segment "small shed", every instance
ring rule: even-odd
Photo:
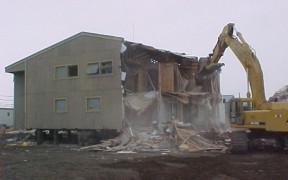
[[[14,123],[13,120],[14,122],[14,109],[12,108],[0,108],[0,127],[12,127]]]

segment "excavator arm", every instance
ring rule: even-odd
[[[251,98],[255,109],[261,109],[262,103],[266,102],[264,86],[263,74],[260,63],[255,54],[251,49],[242,36],[240,32],[236,32],[236,36],[232,35],[235,30],[233,22],[225,26],[223,30],[218,39],[217,43],[214,48],[212,54],[210,54],[205,63],[205,66],[201,68],[198,74],[201,78],[201,74],[214,71],[216,67],[221,67],[224,63],[218,63],[220,59],[228,46],[231,49],[238,59],[244,68],[246,72],[249,85],[251,89],[252,97],[250,97],[250,93],[247,93],[247,98]],[[235,83],[237,83],[237,79],[235,79]]]
[[[232,128],[231,139],[231,151],[233,152],[242,153],[248,151],[248,141],[259,138],[275,138],[281,147],[285,147],[288,148],[288,102],[267,102],[265,96],[263,74],[260,63],[255,54],[239,32],[234,29],[234,24],[230,23],[224,27],[213,50],[213,53],[206,58],[200,58],[200,63],[197,76],[198,80],[210,78],[215,72],[219,71],[219,68],[224,64],[218,63],[228,46],[231,49],[246,71],[247,76],[247,80],[251,90],[251,94],[247,92],[247,98],[234,98],[229,100],[230,108],[229,112],[230,122],[230,127]],[[232,80],[237,84],[237,79]],[[234,31],[237,35],[233,35]],[[250,132],[247,132],[248,128]]]

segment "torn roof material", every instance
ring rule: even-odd
[[[126,56],[127,56],[139,59],[139,58],[152,59],[156,61],[156,62],[165,63],[173,61],[178,64],[181,65],[186,66],[194,62],[198,61],[198,57],[194,56],[191,56],[184,53],[177,53],[155,48],[151,46],[144,45],[140,43],[131,42],[129,41],[125,41],[124,43],[127,48],[125,52]]]

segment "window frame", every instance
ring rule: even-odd
[[[113,60],[106,60],[104,61],[99,61],[87,63],[86,70],[86,75],[90,77],[93,76],[99,76],[112,75],[113,73]],[[89,65],[93,65],[94,64],[98,64],[98,73],[88,73],[88,69]],[[110,62],[111,64],[111,73],[103,73],[103,63],[108,63]]]
[[[79,76],[79,65],[77,64],[71,64],[67,65],[63,65],[55,66],[54,69],[54,79],[56,80],[63,79],[67,79],[78,78]],[[69,76],[69,67],[72,67],[75,66],[77,67],[77,75],[75,76]],[[59,77],[57,75],[57,68],[60,68],[63,67],[65,68],[65,75],[62,77],[63,76]]]
[[[63,66],[56,66],[54,69],[54,78],[57,79],[63,79],[67,78],[67,70],[66,66],[62,65]],[[58,76],[58,75],[57,71],[58,73],[57,69],[60,68],[64,68],[65,72],[63,73],[66,75],[62,76]]]
[[[101,96],[93,96],[91,97],[86,97],[86,112],[101,112],[102,110],[102,100]],[[97,109],[89,109],[88,107],[88,103],[89,99],[98,99],[99,101],[99,108]]]
[[[99,71],[101,75],[106,75],[113,74],[113,62],[112,61],[103,61],[98,64],[100,64]],[[103,73],[103,70],[105,70],[104,67],[107,67],[102,64],[106,63],[110,63],[111,62],[111,73]]]
[[[67,98],[55,98],[53,102],[54,107],[53,105],[54,109],[54,113],[64,113],[68,112],[68,108],[67,105],[68,107]],[[57,110],[57,103],[56,105],[57,101],[59,101],[62,100],[65,102],[65,106],[64,110]]]
[[[79,70],[78,65],[68,65],[66,66],[67,70],[67,77],[70,78],[78,77],[79,75]],[[77,75],[72,75],[74,76],[69,75],[72,73],[76,73],[72,71],[73,66],[74,67],[77,67],[76,71]]]
[[[94,62],[92,63],[88,63],[86,67],[86,75],[89,76],[100,75],[100,62]],[[98,64],[98,66],[97,71],[99,72],[93,73],[89,73],[88,70],[89,65],[95,65]]]

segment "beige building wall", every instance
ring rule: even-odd
[[[75,38],[38,55],[33,57],[26,62],[26,82],[25,86],[26,94],[25,96],[26,100],[25,104],[26,110],[26,128],[49,129],[118,129],[122,128],[122,97],[120,73],[121,73],[120,64],[121,66],[120,55],[121,41],[83,35]],[[112,74],[100,75],[87,75],[87,63],[102,62],[104,61],[112,61],[113,69]],[[63,79],[55,79],[55,68],[59,66],[68,66],[71,65],[78,65],[78,77],[70,77]],[[101,103],[101,110],[94,112],[88,112],[86,106],[86,98],[90,97],[100,97]],[[66,99],[68,109],[64,112],[55,112],[55,99]]]
[[[18,72],[14,73],[14,128],[17,129],[25,129],[25,75],[24,71],[20,71],[22,72]]]

